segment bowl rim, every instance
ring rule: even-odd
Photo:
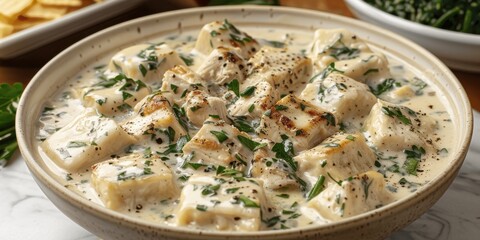
[[[441,39],[445,39],[449,41],[472,45],[480,46],[480,34],[474,34],[455,31],[438,28],[431,26],[411,21],[389,13],[381,10],[367,3],[362,0],[345,0],[348,6],[372,18],[380,21],[384,24],[394,25],[398,28],[404,31],[413,33],[421,35],[428,35],[434,38]]]
[[[24,134],[27,130],[31,131],[31,127],[25,125],[23,119],[28,111],[25,107],[37,85],[41,83],[41,78],[49,68],[76,48],[96,39],[109,32],[135,25],[141,22],[154,19],[170,17],[175,15],[190,14],[197,14],[201,12],[216,12],[237,10],[248,11],[272,12],[296,15],[308,14],[314,16],[321,16],[327,19],[332,19],[358,27],[371,29],[378,34],[385,36],[394,36],[399,41],[418,52],[440,68],[454,88],[460,91],[458,95],[462,104],[466,107],[467,137],[456,152],[452,162],[447,164],[458,170],[462,163],[471,140],[473,124],[471,107],[464,89],[450,70],[432,54],[415,43],[394,33],[376,26],[355,19],[324,12],[289,7],[267,6],[250,6],[220,6],[183,9],[155,14],[142,17],[118,24],[100,31],[81,40],[64,50],[47,63],[32,79],[25,89],[24,93],[20,99],[16,119],[16,130],[19,147],[29,169],[35,177],[64,199],[78,207],[83,206],[84,210],[97,217],[109,221],[123,221],[134,226],[151,229],[164,233],[173,232],[178,235],[191,236],[200,234],[204,236],[219,237],[237,237],[256,238],[278,236],[291,236],[300,232],[304,234],[325,230],[325,232],[342,230],[354,226],[364,224],[366,219],[371,219],[382,211],[384,216],[394,214],[396,209],[398,210],[401,205],[407,205],[410,200],[419,196],[427,195],[428,190],[434,185],[442,184],[446,181],[438,178],[457,173],[454,171],[446,171],[436,177],[415,193],[380,208],[339,221],[330,223],[283,230],[266,230],[254,232],[214,231],[206,231],[155,223],[122,214],[94,203],[72,191],[68,190],[37,163],[32,153],[38,149],[29,149],[29,141]]]

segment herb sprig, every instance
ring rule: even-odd
[[[6,165],[8,160],[10,160],[16,150],[18,146],[16,139],[15,128],[15,116],[17,108],[17,104],[22,93],[23,89],[23,85],[19,83],[15,83],[11,85],[7,84],[0,84],[0,149],[0,168]]]

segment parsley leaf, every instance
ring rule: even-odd
[[[18,83],[11,84],[13,85],[5,84],[0,84],[0,151],[0,167],[5,166],[8,160],[12,157],[18,146],[16,141],[15,128],[15,115],[17,108],[17,104],[21,95],[23,88],[22,84]]]

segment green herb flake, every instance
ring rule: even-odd
[[[66,147],[69,148],[77,148],[89,146],[88,145],[86,142],[78,141],[71,141],[69,142],[68,143]]]
[[[244,146],[248,148],[249,150],[254,151],[255,151],[263,147],[267,146],[267,144],[265,143],[261,143],[254,141],[247,137],[240,135],[238,135],[237,138],[242,144]]]
[[[215,37],[220,34],[216,31],[214,30],[210,32],[211,37]]]
[[[382,107],[382,112],[388,116],[393,118],[395,117],[403,123],[403,124],[407,125],[411,125],[411,120],[404,115],[403,114],[400,109],[401,108],[397,107],[388,106],[386,107]]]
[[[275,196],[282,198],[287,199],[291,196],[288,194],[279,194]]]
[[[255,105],[253,104],[251,104],[248,110],[249,113],[252,113],[254,111]]]
[[[180,57],[187,66],[192,66],[194,64],[194,60],[191,56],[187,56],[182,54],[180,54]]]
[[[143,64],[140,64],[139,67],[139,69],[143,77],[145,77],[148,71]]]
[[[237,192],[240,188],[238,187],[234,187],[236,188],[229,188],[225,190],[227,194],[228,192],[229,194]]]
[[[210,131],[210,133],[211,133],[217,138],[220,143],[222,143],[228,139],[228,138],[227,134],[223,131],[212,131],[214,130]]]
[[[324,190],[325,186],[324,187],[325,177],[322,175],[320,175],[316,182],[309,192],[307,194],[307,200],[309,201],[315,197],[319,194]]]
[[[243,203],[244,207],[253,208],[260,208],[260,206],[258,204],[247,197],[242,195],[239,195],[238,198],[239,201]]]
[[[378,96],[382,94],[387,91],[388,91],[393,88],[393,87],[396,82],[393,78],[388,78],[374,88],[370,87],[371,92],[376,96]]]
[[[241,96],[240,95],[239,85],[239,81],[236,79],[232,80],[227,86],[227,89],[234,92],[237,97]]]
[[[133,95],[125,91],[122,91],[122,97],[124,101],[128,99],[129,98],[133,97]]]
[[[170,87],[174,94],[176,94],[178,89],[178,86],[173,84],[170,84]]]
[[[322,114],[322,117],[326,119],[327,121],[327,126],[336,126],[336,121],[335,117],[332,113],[326,112]]]
[[[275,110],[280,111],[289,109],[288,108],[288,107],[283,105],[275,105]]]
[[[256,88],[255,86],[250,86],[248,87],[242,92],[240,94],[241,97],[246,97],[251,96],[254,92]]]
[[[208,207],[205,205],[198,204],[196,207],[197,210],[202,211],[207,211]]]
[[[351,141],[355,141],[356,137],[352,135],[349,135],[345,138]]]

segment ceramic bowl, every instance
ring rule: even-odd
[[[470,34],[441,29],[413,22],[390,14],[376,8],[361,0],[345,0],[346,4],[354,15],[358,18],[390,30],[396,33],[406,37],[419,44],[429,50],[442,60],[448,66],[456,69],[474,72],[480,72],[480,35]]]
[[[238,7],[215,7],[190,9],[163,13],[134,20],[101,31],[75,44],[58,55],[39,71],[27,87],[20,101],[16,120],[18,141],[20,149],[33,176],[46,195],[62,212],[84,228],[103,239],[279,239],[379,239],[387,237],[391,232],[400,229],[420,216],[440,198],[455,177],[465,157],[472,133],[472,113],[467,97],[461,85],[447,67],[431,54],[417,45],[393,33],[357,20],[315,11],[278,7],[240,6]],[[354,32],[369,43],[371,47],[413,68],[415,74],[429,77],[446,103],[456,129],[451,153],[453,160],[447,164],[441,174],[410,196],[378,209],[334,223],[287,230],[252,232],[214,232],[160,225],[124,215],[91,202],[63,186],[49,170],[45,160],[40,155],[36,138],[36,131],[43,104],[50,97],[78,72],[104,54],[115,52],[122,47],[144,41],[150,37],[196,29],[200,29],[203,24],[226,17],[240,27],[279,27],[312,32],[318,28],[345,28]]]

